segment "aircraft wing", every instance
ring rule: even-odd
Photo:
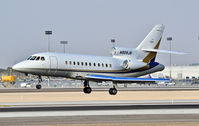
[[[168,81],[171,79],[167,79],[153,78],[139,78],[123,77],[114,77],[110,76],[96,75],[86,75],[86,78],[92,80],[101,81],[99,80],[104,81],[111,81],[123,83],[127,82],[136,83],[140,83],[155,82],[164,81]]]

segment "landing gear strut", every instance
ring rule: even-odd
[[[109,89],[109,94],[112,95],[116,95],[117,94],[117,90],[116,87],[115,89],[116,85],[115,83],[113,86],[114,87]]]
[[[84,93],[89,94],[93,91],[92,90],[89,85],[89,81],[85,80],[84,83],[84,90],[83,88]]]
[[[42,82],[42,79],[40,75],[38,77],[38,84],[36,85],[36,89],[41,89],[42,87],[40,83]]]

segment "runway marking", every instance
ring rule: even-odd
[[[148,105],[162,105],[169,104],[167,105],[174,104],[172,105],[179,104],[199,104],[199,99],[172,99],[170,100],[116,100],[108,101],[104,100],[98,101],[70,101],[52,102],[2,102],[1,105],[4,106],[37,106],[70,106],[83,106],[104,105]]]
[[[55,111],[39,112],[41,111],[35,112],[1,112],[0,114],[0,118],[2,118],[7,117],[5,118],[14,117],[43,117],[50,116],[48,117],[63,116],[85,116],[108,115],[140,115],[149,114],[147,115],[155,114],[159,114],[163,115],[170,114],[199,114],[199,109],[164,109],[153,110],[149,109],[151,110],[96,110],[98,111],[94,110],[78,111]]]

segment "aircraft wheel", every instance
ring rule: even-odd
[[[36,89],[41,89],[42,86],[39,84],[37,86],[36,84]]]
[[[117,89],[115,88],[110,88],[109,90],[109,94],[112,95],[116,95],[117,93]]]
[[[86,87],[83,89],[84,93],[89,94],[93,91],[92,90],[90,87]]]

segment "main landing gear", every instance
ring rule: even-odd
[[[83,89],[84,93],[89,94],[93,91],[92,90],[89,85],[89,81],[85,80],[84,83],[84,88]]]
[[[114,87],[109,89],[109,94],[112,95],[116,95],[117,93],[117,88],[116,90],[115,86],[112,86]]]
[[[109,90],[109,94],[112,95],[116,95],[117,93],[117,88],[116,90],[117,84],[118,83],[113,82],[113,88],[110,88]]]
[[[36,85],[36,89],[41,89],[42,87],[40,83],[42,82],[42,79],[40,75],[38,77],[38,84]]]
[[[85,94],[90,94],[92,91],[91,87],[89,85],[89,81],[87,80],[85,80],[83,84],[84,84],[84,86],[83,90]],[[112,95],[116,95],[117,93],[117,89],[116,88],[117,84],[115,83],[113,83],[113,88],[110,88],[109,90],[109,94]]]

